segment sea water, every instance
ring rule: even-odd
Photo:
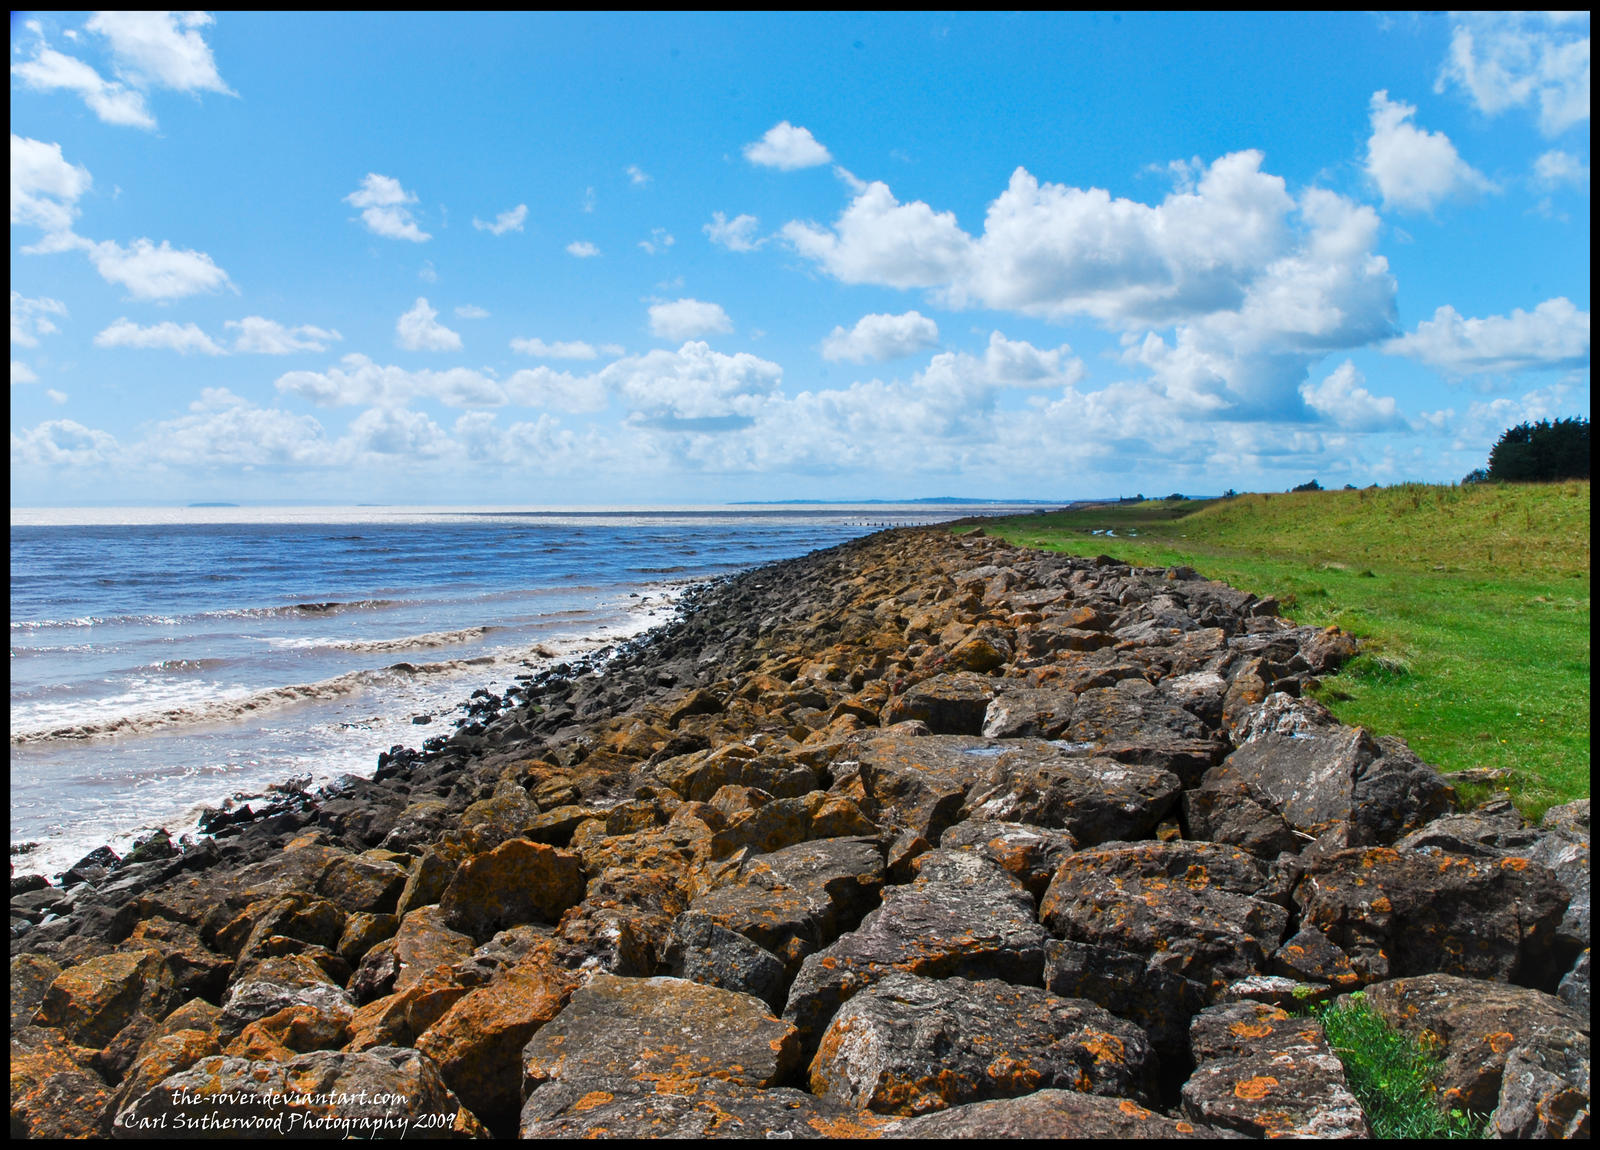
[[[501,692],[519,675],[600,650],[670,619],[674,597],[689,583],[826,547],[882,527],[935,522],[972,512],[972,507],[871,506],[582,510],[343,508],[244,508],[13,510],[11,535],[11,839],[16,870],[55,874],[103,843],[121,852],[139,835],[163,826],[175,836],[192,830],[203,808],[290,778],[324,782],[346,773],[371,774],[380,751],[451,733],[473,689]]]

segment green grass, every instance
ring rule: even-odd
[[[1330,1045],[1343,1064],[1349,1088],[1361,1105],[1374,1137],[1385,1139],[1412,1138],[1482,1138],[1486,1118],[1454,1110],[1447,1115],[1440,1112],[1436,1102],[1439,1061],[1416,1042],[1393,1028],[1365,1002],[1365,996],[1357,991],[1342,1003],[1312,1009],[1310,1013],[1321,1021]]]
[[[1286,616],[1299,623],[1341,626],[1361,639],[1364,652],[1315,692],[1341,721],[1404,737],[1421,756],[1447,772],[1480,767],[1508,773],[1503,786],[1526,816],[1537,819],[1548,806],[1589,796],[1590,484],[1575,482],[1455,487],[1409,484],[1384,489],[1242,496],[1226,500],[1152,501],[986,521],[984,531],[1020,545],[1087,555],[1104,553],[1139,566],[1190,565],[1204,575],[1262,595],[1278,596]],[[1487,797],[1491,783],[1461,785],[1467,802]]]

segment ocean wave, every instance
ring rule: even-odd
[[[457,645],[479,639],[498,628],[491,626],[474,626],[451,631],[439,631],[391,639],[377,639],[365,640],[318,637],[277,638],[268,640],[271,646],[280,649],[329,649],[356,652],[382,653]]]
[[[352,601],[313,602],[264,607],[246,607],[204,611],[188,614],[125,614],[101,616],[87,615],[66,619],[26,620],[12,620],[10,626],[13,633],[102,626],[139,625],[177,625],[202,620],[309,616],[318,617],[351,611],[378,610],[404,605],[408,601],[392,599],[363,599]]]

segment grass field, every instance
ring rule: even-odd
[[[1447,486],[1408,484],[1388,488],[1114,504],[984,522],[985,532],[1024,546],[1088,555],[1106,554],[1140,566],[1190,565],[1206,576],[1282,602],[1284,615],[1300,623],[1340,626],[1361,638],[1362,653],[1315,693],[1342,721],[1405,738],[1422,757],[1447,772],[1484,767],[1509,772],[1501,782],[1460,786],[1464,801],[1482,799],[1492,787],[1505,788],[1526,816],[1537,819],[1548,806],[1589,796],[1590,679],[1590,483],[1573,481],[1552,484]]]

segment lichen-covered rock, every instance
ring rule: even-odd
[[[1208,986],[1155,964],[1157,956],[1145,956],[1102,945],[1053,938],[1046,943],[1045,988],[1058,995],[1089,1000],[1141,1027],[1164,1062],[1179,1063],[1187,1053],[1189,1020],[1205,1005],[1211,991]]]
[[[535,1033],[522,1052],[524,1095],[556,1080],[573,1084],[629,1083],[629,1089],[654,1089],[699,1078],[718,1078],[749,1086],[776,1086],[798,1065],[799,1051],[793,1026],[770,1015],[765,1004],[753,996],[671,977],[632,978],[598,975],[575,993],[564,1010]]]
[[[1312,861],[1294,891],[1304,929],[1315,929],[1347,956],[1352,970],[1365,982],[1436,972],[1474,978],[1512,979],[1522,971],[1548,967],[1567,897],[1551,871],[1522,857],[1487,858],[1441,852],[1436,848],[1415,851],[1370,847],[1338,851]]]
[[[966,850],[979,854],[1015,877],[1036,897],[1041,897],[1062,860],[1077,848],[1072,836],[1066,831],[1021,823],[992,820],[969,820],[949,827],[940,839],[940,846],[948,850]]]
[[[418,1037],[415,1047],[432,1060],[445,1080],[472,1112],[498,1130],[514,1120],[522,1098],[520,1053],[535,1032],[561,1011],[579,980],[573,972],[554,965],[543,951],[537,951],[516,965],[498,974],[489,984],[472,990]]]
[[[784,964],[776,955],[744,935],[720,926],[704,911],[690,910],[681,914],[675,922],[669,948],[671,973],[687,980],[755,996],[775,1012],[782,1009],[786,991]]]
[[[1351,845],[1384,844],[1446,812],[1453,803],[1453,792],[1441,776],[1396,739],[1375,739],[1362,728],[1341,727],[1317,703],[1280,694],[1269,696],[1234,735],[1240,746],[1225,762],[1259,803],[1281,814],[1294,829],[1315,837],[1340,824],[1348,829]]]
[[[1183,794],[1183,812],[1189,835],[1197,839],[1241,846],[1262,859],[1272,859],[1284,851],[1299,852],[1311,837],[1292,828],[1282,815],[1256,801],[1234,766],[1222,765],[1206,770],[1198,786]]]
[[[742,934],[779,957],[791,971],[804,957],[831,943],[841,931],[853,928],[876,903],[887,876],[881,843],[871,838],[843,837],[809,841],[766,854],[747,856],[735,870],[719,878],[716,886],[696,899],[691,908],[709,915],[716,924]]]
[[[46,990],[34,1021],[36,1025],[62,1030],[72,1041],[87,1046],[104,1047],[137,1012],[159,1020],[178,1002],[171,975],[157,952],[144,950],[103,955],[62,971]]]
[[[358,1053],[314,1052],[285,1062],[265,1063],[221,1056],[204,1059],[138,1097],[115,1116],[116,1135],[123,1137],[424,1138],[485,1136],[488,1132],[445,1085],[435,1067],[415,1050],[382,1046]]]
[[[1059,998],[1041,989],[992,980],[932,979],[896,972],[854,996],[838,1011],[822,1036],[809,1073],[814,1094],[864,1109],[909,1116],[989,1098],[1028,1094],[1040,1089],[1063,1088],[1148,1101],[1156,1062],[1143,1031],[1085,1000]]]
[[[935,734],[978,735],[984,726],[986,714],[995,695],[995,681],[970,671],[960,671],[935,676],[910,687],[902,694],[891,699],[882,711],[881,720],[883,727],[909,720],[921,720]]]
[[[500,929],[526,922],[555,923],[564,911],[584,898],[583,865],[579,855],[523,839],[511,839],[462,863],[439,899],[446,925],[479,939],[486,939]]]
[[[1062,862],[1041,903],[1040,918],[1057,937],[1146,956],[1149,964],[1206,986],[1212,996],[1230,981],[1263,969],[1284,935],[1289,916],[1282,907],[1255,896],[1267,884],[1265,869],[1243,849],[1218,844],[1179,841],[1113,844],[1077,853]]]
[[[981,742],[974,740],[964,753],[975,758],[988,758],[991,764],[966,796],[965,817],[975,820],[1019,822],[1067,831],[1079,845],[1135,839],[1150,833],[1173,806],[1182,790],[1178,777],[1160,768],[1131,765],[1101,756],[1084,757],[1072,747],[1028,739]]]
[[[986,860],[969,852],[936,850],[919,857],[919,878],[904,886],[886,888],[881,906],[867,915],[857,930],[843,935],[826,949],[806,958],[792,984],[783,1017],[795,1023],[808,1050],[839,1006],[853,995],[897,970],[932,977],[996,978],[1022,985],[1041,985],[1046,932],[1036,920],[1034,900],[1013,877]]]
[[[107,1135],[115,1096],[92,1066],[93,1050],[69,1042],[59,1030],[27,1026],[12,1031],[9,1052],[10,1106],[10,1129],[12,1138],[86,1138]]]
[[[324,872],[316,885],[319,894],[351,913],[360,912],[386,914],[394,911],[407,880],[407,872],[394,862],[355,856],[335,860]]]
[[[630,1090],[625,1083],[604,1084],[550,1081],[531,1094],[521,1112],[519,1135],[525,1139],[560,1138],[664,1138],[687,1139],[738,1138],[829,1139],[875,1137],[892,1120],[844,1107],[794,1088],[756,1088],[716,1078],[697,1078],[657,1084],[654,1089]]]
[[[1537,1044],[1516,1046],[1508,1053],[1503,1071],[1498,1104],[1488,1123],[1492,1133],[1501,1138],[1587,1139],[1591,1136],[1590,1121],[1591,1097],[1590,1051],[1587,1036],[1574,1031],[1551,1035]]]
[[[1074,1090],[1046,1089],[1019,1097],[977,1102],[893,1122],[882,1129],[881,1138],[900,1138],[1020,1140],[1051,1139],[1178,1139],[1240,1137],[1231,1131],[1166,1116],[1130,1100],[1080,1093]]]
[[[1191,1023],[1191,1046],[1198,1068],[1181,1090],[1183,1111],[1193,1118],[1259,1137],[1365,1138],[1370,1135],[1362,1109],[1348,1089],[1341,1064],[1328,1045],[1321,1024],[1312,1018],[1294,1017],[1277,1007],[1247,1001],[1221,1004],[1203,1010]]]
[[[1366,1002],[1389,1023],[1435,1052],[1444,1063],[1439,1078],[1441,1109],[1465,1109],[1484,1114],[1497,1108],[1503,1075],[1509,1053],[1519,1047],[1552,1050],[1554,1060],[1564,1060],[1563,1051],[1580,1051],[1587,1059],[1589,1019],[1554,996],[1531,988],[1440,974],[1381,982],[1365,990]]]

